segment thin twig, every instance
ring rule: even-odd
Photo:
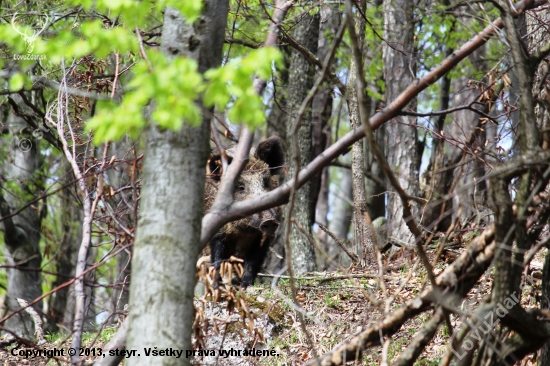
[[[360,258],[354,253],[347,248],[344,242],[325,226],[319,223],[318,222],[318,226],[338,244],[342,249],[350,258],[353,262],[354,263],[358,263],[360,262]]]
[[[111,100],[112,98],[113,100],[116,90],[116,86],[118,79],[119,73],[118,75],[119,67],[119,52],[115,52],[115,71],[114,80],[112,86]]]

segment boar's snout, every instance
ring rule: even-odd
[[[276,232],[279,226],[279,222],[274,219],[268,219],[261,222],[260,226],[260,230],[265,233],[271,236],[275,235]]]

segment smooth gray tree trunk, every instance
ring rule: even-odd
[[[136,241],[133,255],[127,348],[139,350],[140,356],[128,360],[128,365],[189,365],[191,360],[168,357],[145,357],[144,348],[149,348],[190,350],[194,313],[193,298],[196,266],[199,250],[206,160],[209,152],[209,128],[210,114],[206,113],[201,125],[198,129],[185,124],[179,132],[161,130],[155,126],[150,127],[147,132],[143,170],[143,183]],[[173,57],[191,57],[198,60],[200,72],[220,64],[229,3],[225,0],[204,2],[204,12],[194,25],[187,24],[178,11],[168,8],[165,12],[161,48],[164,53]]]

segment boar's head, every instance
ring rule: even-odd
[[[281,218],[281,208],[272,208],[227,224],[218,232],[210,242],[211,262],[218,270],[222,261],[233,255],[244,260],[245,273],[242,280],[242,287],[252,284],[267,254],[267,250],[277,231]],[[279,183],[279,175],[282,171],[284,163],[284,154],[279,137],[272,137],[259,143],[258,147],[252,151],[248,162],[236,183],[234,194],[234,201],[241,201],[259,196],[278,187]],[[221,155],[217,152],[213,152],[208,160],[205,193],[205,212],[210,209],[218,189],[223,172]],[[235,149],[227,149],[228,163],[230,163]]]

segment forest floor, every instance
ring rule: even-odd
[[[394,253],[393,258],[383,258],[383,263],[388,263],[382,280],[378,274],[378,266],[367,268],[352,267],[344,271],[308,274],[296,281],[297,293],[296,299],[302,311],[307,335],[304,331],[298,311],[293,310],[291,298],[290,281],[286,278],[279,280],[278,287],[282,293],[277,293],[269,283],[246,291],[247,307],[239,307],[233,299],[233,305],[240,314],[232,317],[225,313],[207,313],[206,318],[210,318],[208,331],[203,345],[205,349],[217,349],[233,350],[254,348],[274,352],[273,356],[215,357],[205,357],[195,360],[196,364],[217,365],[300,365],[318,355],[328,352],[340,343],[350,339],[353,335],[374,325],[410,300],[414,299],[429,283],[426,273],[413,252],[409,252],[408,256]],[[432,316],[433,311],[428,311],[410,319],[389,339],[385,348],[381,345],[371,346],[360,355],[354,365],[372,365],[393,364]],[[413,365],[439,365],[444,354],[449,351],[449,342],[451,334],[446,326],[441,326]],[[529,272],[531,283],[523,287],[522,302],[523,307],[536,307],[541,295],[540,282],[545,250],[538,253],[532,262]],[[470,315],[490,294],[493,281],[492,271],[488,270],[478,283],[468,294],[468,298],[459,306],[464,315]],[[437,277],[464,249],[445,251],[433,271]],[[455,333],[463,328],[462,318],[450,314],[451,324]],[[254,308],[258,309],[255,318],[254,332],[250,332],[248,312],[254,312]],[[529,356],[522,361],[521,366],[536,365],[536,356]],[[435,259],[435,251],[428,251],[428,256],[432,264]],[[376,307],[368,298],[373,298],[383,303]],[[212,330],[214,322],[218,322],[217,332]],[[220,302],[217,307],[227,306],[228,302]]]
[[[200,342],[206,357],[193,357],[192,364],[200,365],[299,365],[313,358],[315,354],[324,354],[340,343],[350,339],[354,334],[375,324],[408,301],[415,298],[427,284],[427,276],[414,255],[394,255],[383,276],[383,282],[378,273],[378,267],[368,268],[352,267],[344,271],[309,274],[296,280],[297,293],[296,300],[302,310],[296,311],[291,299],[290,282],[288,278],[279,279],[277,289],[273,289],[270,283],[262,284],[249,288],[245,293],[230,290],[229,301],[212,302],[210,297],[195,302],[199,316],[194,340],[196,348]],[[432,316],[431,310],[409,320],[390,338],[385,347],[378,345],[367,348],[353,365],[369,365],[392,364]],[[0,351],[0,366],[12,366],[27,365],[34,366],[66,364],[71,339],[49,336],[48,342],[38,348],[48,350],[65,349],[65,357],[50,359],[42,357],[28,358],[13,354],[11,346]],[[446,326],[441,326],[417,360],[414,365],[438,365],[448,349],[450,334]],[[545,251],[536,256],[531,267],[532,284],[523,288],[522,305],[534,307],[540,297],[540,278]],[[465,314],[469,314],[468,309],[476,308],[490,292],[493,280],[490,270],[469,293],[468,298],[460,307]],[[83,348],[91,355],[82,357],[86,364],[91,364],[95,358],[92,352],[103,348],[116,330],[105,328],[97,338],[95,333],[87,333],[83,340]],[[433,270],[437,276],[456,257],[459,251],[447,251]],[[462,319],[451,314],[451,323],[455,331],[462,328]],[[537,365],[534,355],[523,360],[522,366]],[[384,305],[375,306],[368,298],[375,298]],[[307,334],[302,325],[299,313],[302,313]],[[428,252],[430,259],[434,259],[436,253]],[[264,282],[271,282],[272,278],[264,277]]]

